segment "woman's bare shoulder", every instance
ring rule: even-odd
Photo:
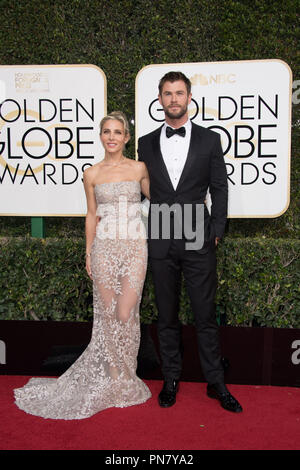
[[[87,182],[92,182],[98,174],[101,167],[101,162],[98,162],[98,163],[85,169],[83,175],[84,180]]]
[[[147,168],[146,167],[145,163],[134,159],[127,159],[130,160],[130,164],[132,165],[133,169],[134,169],[139,172],[145,172],[143,171]]]

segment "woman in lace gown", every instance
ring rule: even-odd
[[[147,250],[145,229],[141,217],[140,191],[149,199],[149,180],[145,164],[124,157],[123,149],[130,137],[128,123],[125,116],[119,112],[114,112],[104,118],[100,124],[100,136],[105,152],[105,158],[84,172],[84,184],[87,201],[86,232],[86,269],[93,282],[93,298],[94,316],[91,340],[85,351],[69,369],[58,378],[32,378],[25,386],[14,391],[17,406],[28,413],[46,418],[71,420],[87,418],[104,409],[111,407],[125,407],[145,402],[152,396],[147,386],[136,376],[137,357],[140,340],[139,306],[147,267]]]

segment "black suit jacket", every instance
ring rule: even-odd
[[[163,258],[167,254],[171,240],[165,239],[151,239],[151,221],[152,205],[165,203],[171,206],[175,203],[182,205],[187,204],[204,204],[208,187],[210,192],[212,204],[210,215],[205,205],[204,212],[204,222],[205,234],[203,247],[199,252],[206,252],[214,243],[215,237],[221,238],[224,233],[227,216],[228,189],[226,168],[219,134],[196,124],[192,123],[191,138],[186,162],[176,191],[173,187],[160,150],[160,141],[161,127],[139,139],[138,150],[139,160],[146,164],[150,178],[150,201],[148,237],[149,247],[149,256],[156,258]]]

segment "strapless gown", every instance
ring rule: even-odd
[[[14,390],[16,405],[27,413],[45,418],[70,420],[87,418],[105,409],[112,407],[126,407],[143,403],[151,397],[150,390],[142,380],[136,375],[137,357],[140,341],[140,326],[139,309],[147,265],[147,248],[145,228],[141,218],[140,185],[138,181],[124,181],[100,184],[95,186],[95,193],[97,204],[97,214],[100,218],[91,250],[91,262],[93,282],[93,305],[94,313],[91,340],[84,352],[65,373],[58,378],[32,378],[24,387]]]

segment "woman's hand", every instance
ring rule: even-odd
[[[92,278],[91,265],[91,255],[89,254],[87,255],[86,256],[86,269],[87,273],[91,280],[94,278]]]

